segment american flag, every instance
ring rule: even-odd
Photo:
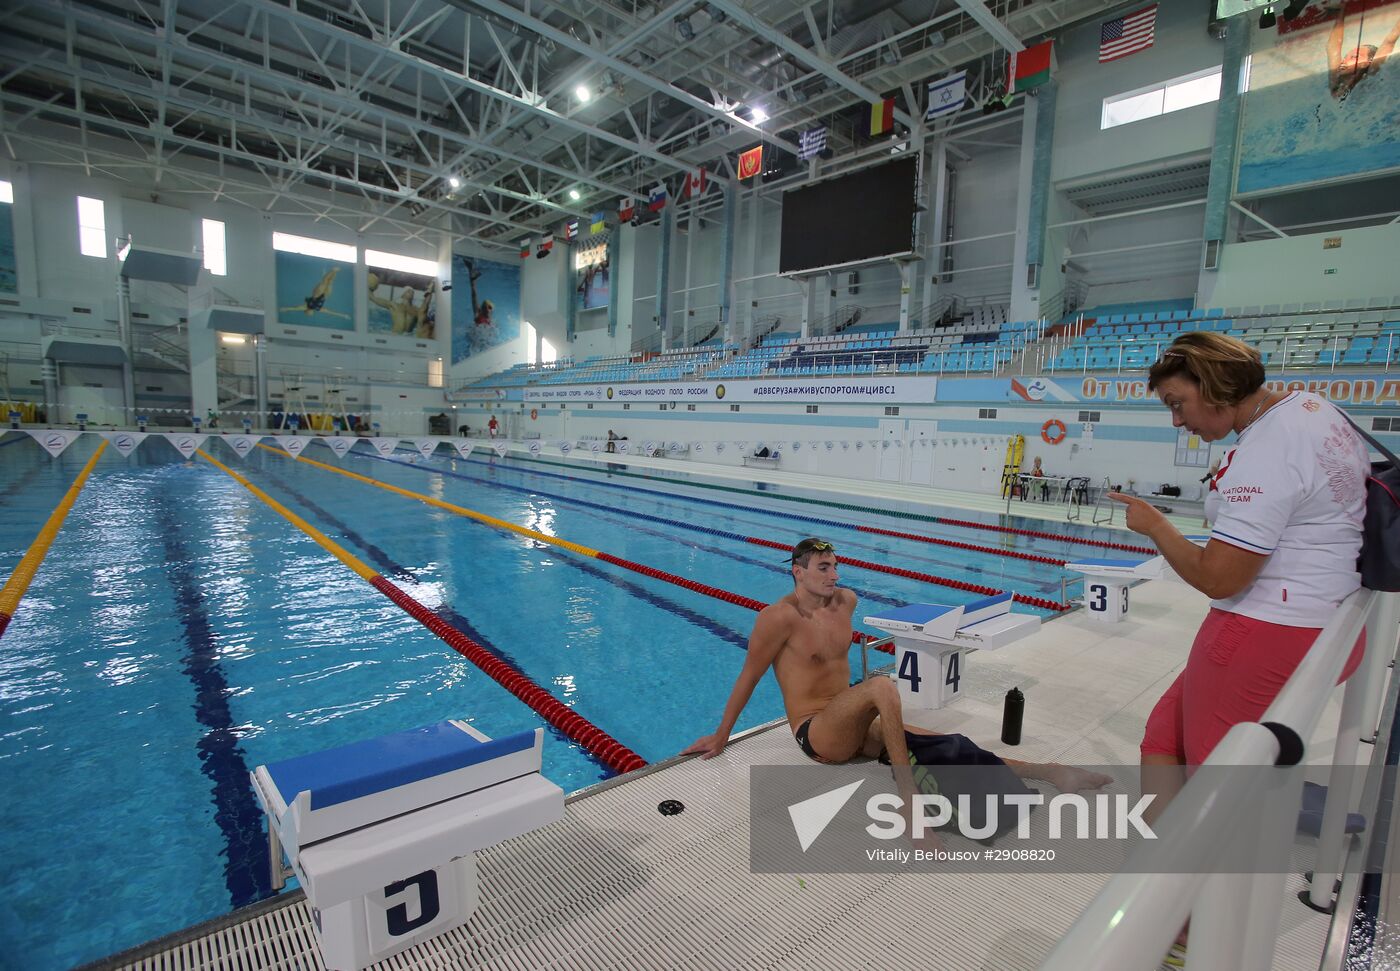
[[[799,160],[808,160],[826,149],[827,130],[825,126],[818,127],[801,132],[799,139],[799,151],[798,156]]]
[[[1153,4],[1138,11],[1102,24],[1101,29],[1101,40],[1098,59],[1100,63],[1112,61],[1152,46],[1158,5]]]

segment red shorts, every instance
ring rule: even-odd
[[[1321,629],[1283,626],[1212,607],[1198,632],[1184,670],[1159,700],[1148,719],[1141,747],[1142,755],[1171,755],[1188,765],[1201,765],[1230,728],[1241,722],[1258,721],[1321,633]],[[1361,661],[1366,638],[1363,630],[1338,682],[1350,677]]]

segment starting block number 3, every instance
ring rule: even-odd
[[[1092,613],[1114,617],[1125,615],[1129,607],[1129,588],[1125,585],[1097,583],[1086,584],[1085,606]]]

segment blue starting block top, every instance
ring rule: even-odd
[[[1102,567],[1117,567],[1127,569],[1133,569],[1147,562],[1149,558],[1126,559],[1122,558],[1086,558],[1077,560],[1070,564],[1066,564],[1071,568],[1078,565],[1082,565]]]
[[[313,811],[420,781],[534,747],[537,732],[529,731],[483,742],[447,720],[433,725],[404,731],[274,763],[265,767],[285,804],[291,804],[300,792],[309,792]]]

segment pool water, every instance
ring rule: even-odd
[[[544,775],[571,792],[613,774],[226,474],[202,459],[186,462],[163,440],[151,439],[127,459],[110,449],[102,455],[0,644],[0,776],[6,898],[0,909],[0,965],[45,971],[87,962],[268,896],[265,828],[247,774],[260,764],[445,719],[460,717],[492,737],[545,726]],[[650,761],[665,759],[715,728],[741,663],[754,612],[382,490],[263,448],[242,461],[215,439],[207,450],[590,721]],[[831,539],[843,555],[1058,600],[1060,568],[803,521],[804,516],[897,529],[1004,549],[1066,557],[1089,550],[1048,539],[977,531],[821,505],[806,493],[708,488],[688,475],[617,474],[546,460],[372,455],[363,444],[342,461],[317,442],[306,457],[696,581],[769,603],[792,589],[783,552],[696,530],[697,525],[789,544],[808,534]],[[97,444],[87,435],[54,460],[26,437],[0,441],[0,570],[8,576]],[[912,602],[961,603],[977,594],[845,566],[841,581],[860,595],[857,623],[866,609]],[[757,688],[737,731],[782,716],[782,701],[771,673]],[[1000,520],[949,509],[960,519]]]

